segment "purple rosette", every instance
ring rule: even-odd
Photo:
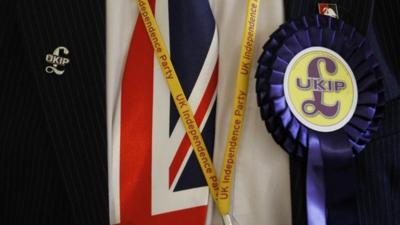
[[[358,224],[356,197],[356,173],[354,167],[354,157],[365,148],[378,128],[383,116],[384,101],[382,75],[379,65],[365,37],[358,33],[355,28],[339,20],[329,17],[318,15],[314,15],[285,23],[276,30],[264,46],[264,51],[258,62],[259,63],[256,75],[257,101],[264,121],[268,130],[279,145],[291,155],[307,158],[307,185],[306,189],[308,224],[315,225]],[[291,110],[285,97],[284,84],[285,72],[293,58],[300,52],[311,47],[321,47],[329,49],[341,56],[352,70],[357,85],[358,99],[353,116],[346,124],[339,129],[331,132],[321,132],[308,127],[298,120]]]

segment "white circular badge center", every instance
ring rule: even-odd
[[[353,73],[350,67],[344,59],[337,53],[329,49],[322,47],[310,47],[299,52],[290,62],[285,72],[284,81],[284,92],[286,101],[292,113],[303,125],[314,130],[322,132],[329,132],[337,130],[346,125],[353,116],[357,105],[358,95],[357,84]]]

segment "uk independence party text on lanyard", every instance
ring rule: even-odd
[[[230,224],[230,201],[232,193],[232,182],[233,172],[237,156],[241,131],[243,124],[248,90],[249,74],[250,74],[253,57],[256,29],[256,23],[258,14],[259,0],[247,0],[247,9],[245,25],[241,47],[239,67],[237,73],[233,110],[231,117],[231,122],[224,154],[223,165],[221,172],[221,179],[219,183],[215,169],[199,128],[195,121],[192,110],[183,91],[177,75],[171,60],[155,18],[150,6],[148,0],[137,0],[137,4],[151,42],[157,57],[160,66],[176,106],[201,168],[202,172],[205,177],[213,199],[226,224]]]

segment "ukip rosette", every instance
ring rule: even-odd
[[[354,159],[358,153],[364,149],[378,128],[383,115],[384,98],[383,91],[382,73],[367,40],[350,25],[341,20],[319,15],[314,15],[285,23],[271,35],[260,58],[256,76],[257,81],[256,86],[258,104],[267,128],[277,143],[291,155],[305,157],[307,161],[306,190],[308,225],[328,225],[358,224],[357,206],[356,201],[357,179]]]

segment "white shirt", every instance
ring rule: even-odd
[[[234,191],[231,205],[234,216],[240,225],[291,225],[290,182],[288,156],[274,141],[266,129],[264,123],[261,119],[256,101],[254,73],[257,67],[257,60],[262,51],[262,47],[267,40],[269,35],[283,23],[283,0],[263,0],[260,5],[254,59],[250,82],[247,107],[237,163],[235,171]],[[120,218],[119,210],[119,171],[120,115],[120,92],[121,82],[132,34],[138,15],[135,0],[107,0],[107,114],[108,140],[109,191],[110,205],[110,220],[112,225],[118,223]],[[216,117],[216,133],[213,159],[218,172],[221,165],[226,137],[228,131],[229,117],[232,108],[235,80],[231,78],[236,74],[246,10],[246,1],[218,0],[211,0],[211,5],[217,25],[219,36],[219,57],[218,86],[217,90],[218,102]],[[221,217],[213,206],[208,208],[207,225],[222,225]],[[208,205],[212,205],[212,199]]]

